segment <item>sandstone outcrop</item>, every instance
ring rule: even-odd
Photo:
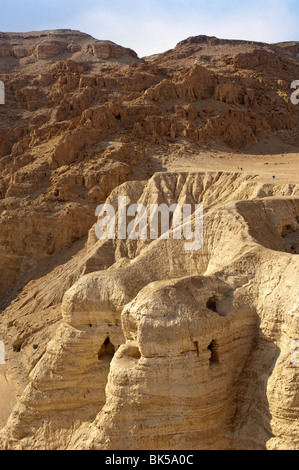
[[[299,228],[298,183],[275,183],[275,172],[267,174],[267,184],[252,172],[237,171],[238,159],[247,151],[261,156],[261,165],[268,165],[260,146],[275,148],[284,166],[288,152],[298,152],[298,107],[290,104],[290,84],[298,72],[298,43],[269,44],[224,40],[202,36],[188,38],[166,53],[140,59],[133,50],[76,31],[61,30],[26,33],[0,33],[0,78],[5,84],[5,105],[0,107],[0,283],[0,339],[4,338],[7,358],[4,376],[0,365],[0,388],[5,383],[6,411],[0,414],[0,449],[298,449],[298,278]],[[106,201],[117,207],[118,196],[126,196],[128,204],[204,204],[204,238],[201,250],[185,251],[184,240],[164,239],[99,241],[95,234],[95,208]],[[206,151],[220,165],[223,151],[234,171],[204,171]],[[177,171],[167,171],[167,161],[176,161]],[[189,170],[191,155],[198,171]]]
[[[109,41],[96,41],[93,47],[93,52],[96,58],[104,60],[113,59],[119,59],[126,55],[130,56],[136,59],[138,59],[137,55],[134,51],[130,49],[126,49],[113,43]]]
[[[182,240],[133,241],[99,241],[93,247],[94,231],[90,231],[90,258],[106,259],[106,270],[86,274],[65,293],[62,305],[63,322],[29,377],[29,383],[2,433],[2,447],[14,448],[161,449],[297,448],[296,401],[298,375],[291,345],[297,341],[296,284],[298,277],[298,260],[286,238],[293,233],[298,243],[299,223],[298,186],[285,187],[261,185],[253,178],[224,174],[157,174],[147,183],[126,183],[112,192],[107,202],[115,204],[120,193],[145,204],[168,202],[189,203],[201,202],[205,205],[203,250],[186,252]],[[277,397],[276,381],[282,394],[288,394],[283,401]],[[285,379],[281,372],[284,367],[291,371]]]

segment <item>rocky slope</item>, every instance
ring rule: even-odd
[[[200,146],[219,143],[235,149],[245,149],[262,137],[279,133],[283,142],[298,146],[298,108],[290,103],[290,84],[298,69],[298,59],[296,54],[291,55],[286,47],[238,42],[234,43],[204,37],[192,38],[179,44],[173,51],[145,60],[139,59],[134,52],[106,41],[98,41],[81,32],[61,31],[20,34],[2,33],[0,45],[1,67],[0,79],[5,83],[6,105],[1,107],[0,148],[1,268],[5,269],[6,275],[0,289],[1,296],[22,278],[27,282],[26,273],[38,266],[40,260],[59,252],[84,236],[94,221],[94,208],[107,197],[113,188],[128,180],[148,178],[161,167],[161,160],[153,158],[158,154],[170,154],[174,145]],[[18,231],[14,228],[18,219]]]
[[[298,186],[284,188],[259,185],[253,178],[224,174],[182,174],[157,174],[147,183],[126,183],[112,192],[108,202],[114,204],[119,194],[125,194],[141,203],[173,202],[193,204],[200,201],[206,208],[204,220],[204,241],[202,250],[186,251],[182,240],[130,241],[95,242],[94,229],[90,233],[90,258],[105,259],[110,268],[85,275],[65,293],[62,305],[62,323],[29,377],[29,381],[2,434],[2,446],[10,448],[148,449],[265,448],[298,448],[297,396],[298,388],[298,365],[293,359],[292,344],[297,341],[298,324],[296,283],[298,279],[298,260],[285,236],[286,226],[298,239],[299,227]],[[239,202],[231,204],[232,194]]]
[[[0,403],[1,448],[44,449],[230,449],[298,449],[298,300],[296,292],[298,281],[299,185],[262,184],[257,177],[225,172],[202,173],[166,172],[167,159],[178,150],[182,159],[189,153],[200,159],[202,149],[223,149],[240,152],[265,139],[275,139],[284,149],[298,151],[298,108],[290,103],[290,84],[298,75],[298,43],[268,44],[221,40],[202,36],[187,39],[165,54],[141,59],[132,51],[107,41],[100,41],[80,32],[63,30],[21,34],[0,33],[0,79],[5,83],[6,105],[0,107],[0,237],[1,299],[0,338],[5,339],[7,359]],[[187,252],[181,240],[98,241],[95,235],[95,208],[106,200],[116,205],[118,195],[126,195],[129,204],[204,204],[204,241],[202,250]]]

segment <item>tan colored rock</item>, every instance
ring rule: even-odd
[[[203,251],[186,252],[181,240],[99,242],[93,250],[99,260],[110,251],[110,269],[85,275],[65,293],[62,305],[63,322],[30,376],[30,381],[2,434],[2,446],[10,448],[67,448],[61,442],[69,442],[68,448],[84,449],[177,449],[280,448],[297,448],[297,421],[290,418],[292,425],[285,421],[286,431],[275,434],[274,441],[264,427],[265,418],[273,432],[282,415],[292,416],[295,411],[293,400],[285,400],[283,408],[273,400],[270,405],[275,412],[273,419],[267,418],[265,398],[265,377],[280,376],[280,368],[273,369],[273,360],[281,346],[284,350],[281,360],[285,364],[292,360],[292,342],[297,339],[294,325],[296,306],[295,287],[298,269],[297,259],[289,251],[288,242],[280,235],[287,224],[298,230],[299,198],[265,198],[265,193],[274,189],[276,194],[286,194],[289,188],[260,186],[254,179],[224,174],[200,175],[176,174],[156,174],[148,183],[128,183],[113,192],[107,202],[116,203],[119,192],[127,195],[129,199],[148,204],[174,200],[182,204],[202,200],[206,207]],[[236,198],[258,197],[254,200],[226,204],[231,198],[232,187]],[[293,286],[291,297],[280,295],[288,283]],[[272,288],[277,281],[277,273],[286,272],[277,290]],[[215,192],[226,183],[227,189],[215,201]],[[256,232],[258,212],[265,231]],[[296,395],[296,378],[289,394]],[[263,371],[252,380],[252,370]],[[248,399],[252,410],[249,414],[246,405]],[[283,332],[277,329],[278,324],[285,325]],[[274,315],[271,310],[273,303],[277,306]],[[229,240],[231,250],[225,252]],[[205,429],[208,421],[211,434]],[[276,220],[271,214],[274,207]],[[26,412],[34,407],[35,413]],[[90,233],[90,244],[94,236]]]
[[[241,104],[244,93],[242,87],[236,85],[231,83],[223,83],[219,85],[218,85],[215,90],[215,99],[219,100],[226,103],[235,104]]]
[[[12,55],[12,48],[5,44],[0,44],[0,58],[4,58],[9,57]]]
[[[0,340],[5,339],[7,383],[1,371],[1,449],[142,449],[298,449],[298,259],[298,107],[290,104],[289,76],[295,77],[298,69],[297,44],[269,44],[223,40],[201,36],[186,39],[166,53],[140,59],[131,51],[108,41],[99,41],[78,31],[60,30],[25,33],[0,33],[1,79],[5,84],[6,104],[1,106],[0,153]],[[204,203],[205,226],[203,250],[187,252],[181,240],[123,240],[97,241],[94,228],[96,207],[106,201],[116,206],[119,195],[127,196],[128,204]]]
[[[4,132],[1,132],[0,137],[0,156],[4,156],[10,154],[11,148],[12,146],[10,142]]]
[[[126,49],[113,43],[109,41],[96,41],[93,46],[93,53],[96,58],[104,60],[113,59],[119,59],[125,55],[127,55],[137,59],[136,53],[130,49]]]
[[[282,69],[283,67],[284,61],[281,57],[277,57],[277,55],[271,52],[263,50],[256,49],[251,53],[241,53],[235,56],[231,62],[235,67],[240,68],[250,68],[250,69],[263,66],[264,67],[268,67]]]
[[[47,40],[49,41],[44,41],[37,45],[33,53],[39,61],[40,60],[46,60],[56,56],[62,53],[66,48],[66,44],[62,42],[56,41],[51,41]]]
[[[154,101],[161,103],[172,100],[182,100],[190,102],[207,98],[211,96],[213,89],[214,78],[211,72],[198,65],[195,65],[185,72],[180,74],[173,80],[165,80],[156,86],[149,89],[145,94],[146,98],[151,99]]]
[[[17,58],[17,59],[21,59],[27,57],[31,55],[33,51],[25,47],[14,47],[13,50],[13,56]]]

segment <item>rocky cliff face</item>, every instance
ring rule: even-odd
[[[161,167],[161,161],[154,160],[155,151],[169,153],[176,143],[199,146],[217,142],[233,149],[244,149],[263,137],[279,133],[283,142],[296,143],[298,139],[298,108],[290,104],[290,77],[295,77],[298,66],[297,56],[287,56],[284,47],[224,41],[204,37],[192,38],[179,44],[173,51],[145,60],[139,59],[134,52],[107,41],[99,41],[79,32],[59,30],[22,34],[1,33],[1,58],[0,79],[5,83],[6,105],[1,107],[0,144],[0,189],[1,227],[0,244],[2,248],[1,265],[7,274],[0,288],[1,296],[46,257],[57,253],[85,235],[94,221],[94,210],[97,204],[104,201],[114,187],[128,180],[147,178]],[[18,218],[18,230],[15,224]]]
[[[0,337],[5,339],[7,357],[6,376],[16,398],[0,416],[0,448],[13,449],[298,449],[298,257],[299,209],[297,184],[262,184],[257,177],[225,172],[164,172],[163,161],[175,150],[196,155],[204,148],[222,148],[241,151],[267,137],[295,149],[298,142],[298,107],[290,105],[290,84],[298,72],[298,44],[268,44],[221,40],[202,36],[187,39],[165,54],[142,59],[129,49],[76,32],[63,30],[23,34],[0,33],[0,79],[5,83],[6,104],[0,108],[0,234],[1,302]],[[204,237],[202,250],[186,251],[183,240],[122,240],[98,241],[95,235],[95,207],[106,201],[116,206],[119,195],[127,197],[128,204],[204,204]]]
[[[295,448],[299,445],[296,420],[298,377],[292,344],[296,341],[298,328],[296,283],[298,278],[298,261],[284,235],[285,227],[290,226],[293,234],[299,231],[298,187],[286,188],[261,186],[254,180],[226,174],[157,174],[147,183],[127,183],[112,193],[107,202],[114,203],[120,193],[135,196],[139,203],[173,202],[186,203],[203,202],[206,208],[203,250],[187,252],[181,240],[158,240],[150,242],[91,242],[95,235],[92,229],[89,242],[98,259],[105,258],[111,268],[85,275],[66,292],[62,305],[62,322],[46,351],[29,376],[29,381],[2,434],[2,446],[10,448],[164,449]],[[229,189],[216,198],[215,194],[225,183]],[[229,203],[232,189],[239,203]],[[271,191],[271,197],[265,197]]]

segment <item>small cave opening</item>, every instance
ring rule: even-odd
[[[210,351],[211,355],[209,359],[210,365],[216,364],[219,363],[218,349],[217,344],[215,340],[212,340],[207,349]]]
[[[210,298],[209,298],[206,304],[206,307],[210,310],[216,313],[217,313],[217,300],[214,296]]]
[[[108,359],[111,361],[115,353],[115,348],[113,344],[110,341],[109,337],[108,336],[102,345],[98,353],[98,358],[99,360]]]
[[[115,114],[115,119],[120,121],[121,119],[121,115],[119,112],[116,116]]]

